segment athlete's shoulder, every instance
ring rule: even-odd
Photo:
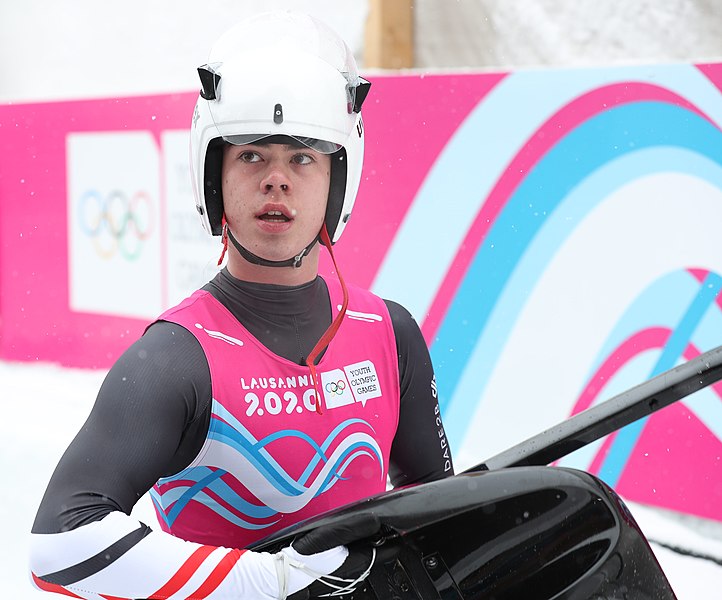
[[[162,321],[173,321],[172,316],[182,313],[195,307],[199,304],[206,303],[213,300],[212,296],[207,290],[202,289],[194,292],[177,304],[167,309],[159,316],[157,320]]]
[[[420,327],[413,315],[402,305],[392,300],[384,299],[383,301],[387,308],[396,340],[400,361],[402,357],[412,356],[416,358],[425,360],[428,353],[428,349]]]
[[[398,327],[401,328],[411,328],[417,330],[419,327],[413,315],[402,305],[395,301],[387,299],[383,299],[383,300],[395,329]]]

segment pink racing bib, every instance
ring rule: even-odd
[[[241,548],[282,528],[337,507],[385,491],[390,450],[397,427],[399,411],[399,373],[395,338],[386,305],[380,298],[360,288],[350,287],[348,312],[317,367],[322,398],[322,414],[316,413],[316,395],[309,369],[273,354],[248,332],[215,298],[200,290],[159,318],[182,325],[197,337],[209,362],[213,394],[211,421],[205,444],[190,466],[178,474],[159,480],[151,491],[161,528],[183,539],[211,545]],[[328,284],[334,317],[343,301],[338,283],[331,280]]]

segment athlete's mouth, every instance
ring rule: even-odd
[[[287,222],[291,220],[289,216],[286,215],[280,211],[276,210],[271,210],[260,214],[256,217],[262,220],[272,222]]]
[[[297,212],[296,210],[282,203],[268,202],[259,209],[255,216],[258,219],[270,224],[278,224],[287,223],[293,220],[296,216]]]

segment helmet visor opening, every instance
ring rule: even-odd
[[[309,137],[296,136],[285,134],[240,134],[234,135],[223,136],[223,139],[227,142],[234,145],[243,145],[257,143],[271,143],[292,144],[295,142],[323,154],[333,154],[342,148],[341,144]]]

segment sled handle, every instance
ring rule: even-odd
[[[599,404],[581,412],[534,436],[464,471],[468,473],[473,472],[519,466],[540,466],[547,465],[600,438],[661,409],[703,388],[722,380],[722,345],[702,354],[691,360],[667,371]]]

